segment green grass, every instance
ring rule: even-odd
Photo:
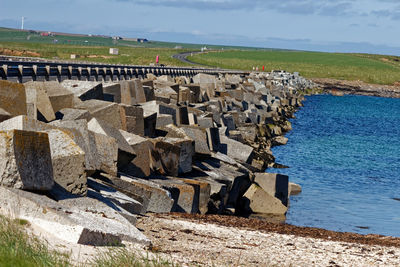
[[[147,48],[139,47],[135,48],[123,46],[122,47],[116,46],[119,50],[119,55],[109,55],[109,47],[95,46],[87,46],[51,44],[16,42],[0,42],[0,54],[18,55],[23,56],[31,56],[30,52],[37,53],[39,57],[53,59],[59,59],[70,60],[70,55],[75,54],[79,55],[78,61],[84,61],[99,62],[117,64],[125,64],[148,65],[155,62],[156,56],[160,55],[160,63],[167,65],[180,66],[185,66],[185,64],[173,58],[172,55],[187,50],[180,50],[165,48]],[[10,54],[9,49],[10,50],[14,51]]]
[[[359,54],[326,53],[312,52],[288,51],[226,51],[224,52],[211,52],[206,54],[196,55],[188,58],[191,60],[206,65],[232,69],[251,70],[253,66],[258,66],[260,70],[264,64],[266,71],[282,69],[291,72],[297,71],[306,78],[329,78],[345,80],[361,80],[368,83],[383,84],[392,84],[400,80],[400,63],[398,57],[390,56]]]
[[[146,257],[140,256],[134,251],[129,251],[124,248],[112,248],[107,252],[99,255],[86,264],[80,264],[72,263],[69,255],[49,250],[48,246],[41,240],[36,237],[27,234],[24,228],[30,225],[28,221],[20,219],[13,220],[0,216],[0,266],[9,267],[51,267],[56,266],[60,267],[75,266],[88,266],[86,265],[101,267],[123,267],[127,266],[140,267],[171,267],[178,266],[157,256],[150,257],[148,254]]]
[[[48,247],[42,242],[40,240],[25,233],[22,227],[28,223],[24,220],[11,220],[0,216],[0,266],[20,267],[29,266],[70,266],[68,256],[57,252],[49,251]]]
[[[178,266],[170,262],[159,257],[155,257],[151,258],[148,254],[146,257],[142,256],[138,256],[135,252],[131,252],[122,247],[117,249],[113,249],[105,253],[100,255],[93,260],[91,264],[100,267],[123,267],[127,266],[134,267],[171,267]]]

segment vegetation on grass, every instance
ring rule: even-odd
[[[383,84],[392,84],[400,80],[400,58],[393,56],[370,55],[364,54],[352,54],[332,53],[312,52],[290,51],[226,51],[224,52],[212,52],[204,54],[193,55],[189,60],[203,64],[223,68],[246,70],[250,70],[254,67],[258,66],[260,70],[264,65],[266,71],[277,70],[285,70],[291,72],[298,72],[305,77],[310,78],[329,78],[345,80],[360,80],[368,83]]]
[[[95,258],[92,262],[93,265],[100,267],[123,267],[127,266],[136,267],[171,267],[178,266],[168,261],[163,259],[159,257],[152,257],[148,255],[144,256],[139,256],[134,252],[130,252],[124,248],[118,248],[116,249],[112,249],[107,252],[100,255]]]
[[[11,220],[0,216],[0,266],[20,267],[29,266],[70,266],[68,256],[57,252],[50,251],[46,244],[45,244],[36,238],[27,234],[23,228],[28,222],[24,220]]]
[[[59,267],[68,266],[86,266],[86,265],[102,267],[123,267],[127,266],[140,267],[172,267],[176,266],[168,261],[156,256],[140,256],[134,251],[129,251],[124,248],[112,248],[107,252],[101,254],[86,264],[72,263],[69,255],[60,253],[56,251],[51,251],[43,241],[32,235],[27,234],[24,228],[29,226],[29,221],[21,219],[11,219],[0,216],[0,266],[9,267],[28,267],[32,266],[43,267],[51,267],[55,266]]]

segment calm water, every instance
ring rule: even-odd
[[[338,97],[326,95],[308,97],[301,109],[296,114],[296,119],[292,120],[293,130],[286,135],[289,139],[288,145],[274,148],[273,152],[278,163],[284,164],[291,167],[283,170],[269,169],[268,171],[281,173],[289,175],[290,180],[303,186],[303,191],[300,195],[291,197],[290,207],[287,217],[287,223],[302,226],[309,226],[338,231],[356,232],[364,234],[373,233],[400,237],[400,202],[392,198],[400,198],[400,99],[394,99],[360,96],[350,96]],[[360,229],[366,226],[370,229]]]

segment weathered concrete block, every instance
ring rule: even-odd
[[[199,209],[199,192],[195,186],[189,185],[181,181],[182,180],[171,178],[173,179],[159,180],[152,180],[159,184],[164,188],[170,192],[173,199],[174,199],[174,203],[172,211],[177,212],[193,213],[197,213]]]
[[[164,174],[174,176],[178,176],[179,173],[183,173],[190,172],[192,167],[193,145],[193,141],[189,139],[173,138],[166,138],[160,137],[151,140],[154,145],[154,150],[158,153],[162,166]]]
[[[89,111],[80,109],[69,108],[66,108],[62,109],[56,113],[56,118],[62,120],[68,121],[84,119],[87,121],[89,121],[92,117],[92,116]]]
[[[188,102],[186,103],[192,102],[192,97],[190,89],[188,87],[180,86],[178,99],[180,100],[177,102]]]
[[[165,114],[172,115],[174,123],[175,125],[177,122],[177,115],[178,111],[176,110],[179,108],[173,105],[169,105],[161,102],[154,101],[150,101],[150,102],[143,103],[142,106],[143,109],[145,114],[150,114],[155,112],[158,114]]]
[[[101,170],[109,174],[113,175],[117,175],[118,150],[118,145],[116,139],[105,135],[90,131],[89,132],[89,138],[90,142],[91,150],[96,151],[97,158],[96,165],[96,170]]]
[[[149,200],[147,208],[147,212],[163,213],[170,212],[173,207],[174,201],[171,197],[170,192],[164,189],[159,185],[153,182],[147,180],[136,178],[130,178],[125,176],[121,176],[121,178],[112,179],[113,185],[117,185],[118,187],[122,187],[128,191],[148,199]]]
[[[121,103],[121,84],[113,82],[108,82],[103,84],[103,98],[105,101],[117,103]]]
[[[142,136],[144,136],[144,113],[142,107],[138,105],[132,106],[124,105],[120,104],[121,110],[121,115],[123,127],[128,132]]]
[[[2,122],[11,118],[12,117],[10,113],[1,108],[0,109],[0,122]]]
[[[156,126],[157,122],[157,113],[155,112],[144,111],[144,135],[150,137],[154,137],[155,135]]]
[[[130,81],[134,82],[133,83],[133,90],[132,95],[134,99],[135,99],[137,103],[145,103],[143,102],[154,100],[154,97],[152,100],[151,98],[155,96],[153,95],[155,94],[152,95],[147,92],[147,95],[143,87],[142,81],[139,79],[134,79]],[[154,93],[154,90],[153,92]]]
[[[246,205],[250,208],[251,212],[255,213],[266,214],[271,214],[282,215],[287,212],[287,207],[283,205],[281,201],[273,196],[272,196],[266,192],[260,187],[254,184],[247,190],[247,191],[243,196],[248,199]]]
[[[92,99],[96,99],[103,100],[104,96],[103,95],[103,86],[101,82],[89,81],[66,80],[65,80],[61,82],[62,86],[70,91],[77,97],[81,100],[84,101]]]
[[[219,151],[222,153],[227,155],[232,158],[240,161],[243,162],[251,164],[252,158],[253,160],[254,152],[253,154],[254,149],[251,147],[229,138],[223,135],[220,135],[220,142]]]
[[[117,129],[121,129],[125,130],[122,124],[120,107],[118,104],[105,101],[97,100],[90,100],[82,102],[74,108],[83,109],[89,111],[92,116],[101,120],[109,124],[113,127]]]
[[[164,102],[163,99],[167,99],[168,102],[166,103],[169,103],[169,99],[173,99],[177,101],[178,101],[178,93],[170,87],[168,86],[164,87],[163,87],[155,89],[155,92],[154,90],[156,100],[159,100]]]
[[[91,198],[75,198],[63,200],[57,202],[44,196],[24,191],[0,187],[0,204],[2,208],[0,211],[4,216],[10,216],[15,215],[15,211],[18,211],[18,217],[27,220],[33,225],[42,229],[60,239],[71,243],[96,246],[105,246],[121,244],[123,240],[131,242],[135,242],[146,245],[150,245],[150,240],[148,239],[117,211],[113,209],[109,206]]]
[[[208,155],[210,154],[210,150],[207,143],[207,139],[206,132],[205,130],[198,127],[192,126],[187,126],[183,127],[179,127],[180,131],[184,133],[186,135],[181,135],[180,133],[175,131],[173,133],[172,131],[167,134],[167,137],[184,138],[186,136],[195,141],[195,152],[199,154]]]
[[[269,173],[255,173],[255,177],[254,182],[258,184],[263,190],[272,196],[273,196],[281,200],[282,204],[286,206],[288,205],[288,196],[289,196],[288,192],[289,182],[288,184],[289,177],[285,175]]]
[[[86,195],[87,191],[87,180],[85,170],[85,153],[69,136],[69,135],[60,130],[55,129],[47,131],[49,138],[52,164],[53,168],[54,181],[70,193],[80,195]]]
[[[132,148],[136,156],[132,162],[122,170],[128,174],[137,177],[148,177],[151,173],[151,158],[150,156],[153,149],[153,144],[147,139],[137,135],[120,130],[120,132]]]
[[[51,189],[54,183],[52,161],[48,134],[46,133],[16,130],[10,131],[0,131],[0,184],[4,186],[27,190],[47,191]]]
[[[187,179],[182,179],[183,183],[189,184],[195,187],[199,192],[199,210],[201,214],[206,214],[208,211],[208,203],[210,199],[211,193],[211,187],[210,182],[204,181],[205,180]]]
[[[130,163],[135,157],[135,153],[131,147],[119,131],[119,130],[114,128],[110,125],[103,121],[99,119],[93,118],[88,124],[88,129],[91,131],[108,136],[113,138],[117,141],[118,147],[118,167],[122,167]]]
[[[208,146],[210,150],[215,152],[219,151],[220,144],[221,144],[220,140],[220,136],[218,128],[207,128],[206,131],[207,136],[207,140]]]
[[[12,115],[10,116],[27,115],[26,94],[24,85],[3,80],[0,80],[0,108],[1,108]]]
[[[50,125],[60,128],[69,135],[80,148],[84,151],[85,155],[85,169],[88,171],[92,170],[96,170],[99,166],[96,150],[95,146],[91,144],[88,127],[88,124],[86,120],[66,120],[61,121],[57,120],[50,123]],[[67,129],[69,131],[64,131]]]
[[[119,82],[120,86],[120,103],[128,105],[133,105],[137,103],[135,99],[133,97],[134,85],[132,81],[121,81]]]
[[[62,86],[57,82],[53,81],[49,81],[51,82],[42,82],[43,88],[46,92],[48,96],[52,106],[52,107],[55,113],[56,112],[64,108],[73,108],[74,106],[74,95],[73,93]]]
[[[156,128],[158,129],[171,124],[174,124],[173,117],[172,115],[166,114],[159,114],[157,115],[157,119]]]

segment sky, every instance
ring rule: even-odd
[[[400,0],[253,0],[249,1],[237,0],[98,0],[0,0],[0,27],[21,28],[21,16],[25,17],[25,29],[95,34],[130,37],[140,37],[160,41],[246,46],[317,51],[340,52],[355,52],[396,55],[400,56]]]

